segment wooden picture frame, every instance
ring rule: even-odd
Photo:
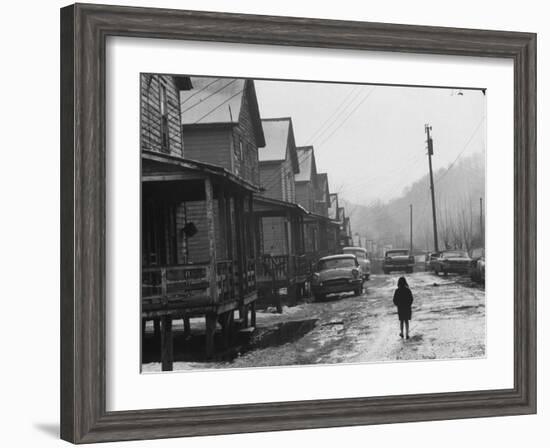
[[[157,9],[78,4],[61,9],[61,430],[61,438],[74,443],[80,443],[265,431],[526,414],[536,413],[536,34],[527,33],[447,28]],[[514,387],[510,389],[359,398],[108,412],[106,408],[105,334],[106,284],[105,87],[105,48],[107,36],[119,36],[298,46],[308,47],[509,58],[514,64],[514,338]]]

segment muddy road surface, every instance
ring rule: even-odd
[[[257,330],[246,343],[239,345],[224,358],[208,362],[180,357],[174,364],[174,370],[193,368],[239,368],[293,365],[396,361],[405,360],[475,358],[485,356],[485,289],[462,276],[436,276],[425,271],[406,275],[414,297],[413,313],[410,325],[410,340],[399,337],[399,324],[396,309],[392,302],[393,294],[399,275],[373,275],[370,281],[366,282],[363,295],[356,297],[350,295],[330,296],[323,302],[307,302],[291,308],[284,307],[282,314],[277,314],[273,309],[257,312]],[[144,359],[143,371],[160,371],[160,363]]]

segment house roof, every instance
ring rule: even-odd
[[[262,119],[262,126],[265,138],[266,145],[259,150],[258,156],[260,162],[284,161],[290,155],[295,173],[299,171],[298,157],[296,151],[292,122],[291,117],[278,118]]]
[[[248,100],[258,147],[263,147],[265,142],[253,80],[247,79],[199,77],[191,77],[190,81],[193,87],[191,90],[180,91],[181,124],[185,126],[194,125],[221,124],[231,124],[238,125],[244,96],[248,94]]]
[[[286,159],[286,155],[288,143],[288,139],[290,124],[290,119],[282,119],[269,120],[262,119],[262,125],[266,141],[266,146],[261,149],[258,154],[260,162],[265,161],[282,161]]]
[[[321,193],[322,194],[326,193],[327,194],[327,198],[325,199],[329,200],[330,192],[329,194],[328,175],[327,173],[318,173],[316,177],[318,187]]]
[[[315,174],[316,169],[315,162],[314,150],[313,146],[304,146],[302,147],[297,147],[297,152],[299,164],[299,172],[295,176],[295,181],[298,182],[315,181],[311,174]]]

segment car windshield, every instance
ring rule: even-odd
[[[449,252],[445,252],[441,255],[445,258],[465,258],[467,257],[467,253],[464,251],[447,251]]]
[[[318,264],[318,270],[320,271],[329,269],[342,268],[354,267],[356,266],[354,258],[336,258],[332,259],[320,260]]]
[[[364,259],[366,258],[366,254],[364,251],[349,249],[347,249],[343,251],[345,254],[350,254],[354,255],[359,259]]]
[[[408,256],[408,251],[406,250],[397,250],[395,251],[390,251],[386,252],[386,256],[388,257],[395,256]]]

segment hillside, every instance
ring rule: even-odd
[[[476,153],[435,172],[434,176],[439,244],[440,248],[460,248],[469,249],[473,246],[481,244],[480,234],[480,198],[485,202],[485,153]],[[413,244],[417,250],[433,250],[432,215],[428,173],[403,191],[401,196],[387,202],[377,202],[368,206],[343,201],[351,217],[353,233],[360,233],[362,241],[373,240],[378,246],[389,245],[404,247],[409,247],[409,204],[413,204]]]

